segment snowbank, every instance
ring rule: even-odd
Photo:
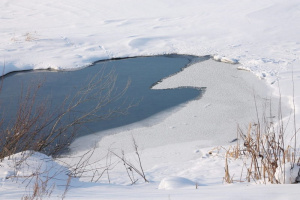
[[[197,188],[196,183],[188,179],[181,177],[167,177],[169,178],[164,178],[160,183],[158,187],[158,189],[177,189],[187,187],[192,187]]]
[[[65,167],[61,165],[56,162],[51,158],[43,154],[35,152],[29,151],[25,151],[5,158],[1,161],[0,166],[0,195],[1,199],[19,199],[22,197],[29,197],[36,193],[38,198],[47,198],[49,195],[53,198],[61,198],[70,185],[75,186],[79,186],[78,179],[69,176],[69,170]]]

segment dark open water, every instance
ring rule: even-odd
[[[72,96],[81,88],[85,87],[90,80],[96,76],[105,75],[113,70],[117,78],[115,84],[115,95],[125,87],[127,81],[131,79],[131,84],[126,92],[121,98],[114,102],[108,104],[99,112],[105,113],[110,109],[122,106],[126,109],[126,105],[132,104],[136,105],[129,109],[127,114],[118,116],[108,120],[102,120],[90,123],[86,123],[79,133],[80,136],[97,132],[130,124],[147,118],[162,111],[175,107],[181,104],[200,97],[203,91],[198,88],[183,88],[163,90],[152,90],[151,87],[159,81],[173,74],[177,73],[183,68],[196,59],[199,61],[209,59],[205,57],[201,58],[189,56],[176,55],[164,56],[141,57],[97,62],[90,67],[75,71],[56,72],[42,71],[34,71],[13,73],[5,76],[2,90],[0,94],[0,108],[5,117],[5,124],[14,121],[22,88],[27,88],[29,84],[35,83],[42,80],[43,86],[38,92],[37,102],[47,105],[52,111],[61,105],[67,95]],[[83,112],[92,106],[88,104],[79,106],[78,110]],[[47,97],[48,101],[43,100]],[[77,114],[74,111],[73,116]],[[92,100],[91,103],[96,103]]]

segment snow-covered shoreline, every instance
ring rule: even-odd
[[[155,55],[169,53],[187,54],[200,56],[205,55],[222,55],[239,60],[242,65],[261,76],[274,74],[279,70],[288,68],[299,59],[299,40],[297,32],[299,25],[296,20],[298,15],[297,10],[298,2],[294,0],[284,3],[280,1],[251,1],[241,2],[234,0],[223,2],[219,4],[206,0],[198,1],[193,0],[186,4],[179,2],[172,3],[157,1],[146,1],[140,2],[122,1],[123,7],[118,6],[118,0],[107,2],[90,1],[90,3],[69,1],[61,2],[57,0],[51,3],[34,0],[30,0],[19,2],[6,0],[1,2],[1,22],[2,28],[0,40],[1,48],[1,58],[6,64],[5,73],[21,69],[39,69],[43,68],[66,69],[82,67],[103,59],[145,55]]]

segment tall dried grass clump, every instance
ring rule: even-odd
[[[245,181],[249,182],[253,181],[257,183],[285,184],[286,183],[296,183],[299,178],[300,161],[297,152],[297,145],[296,136],[298,131],[295,129],[291,140],[295,140],[293,146],[289,145],[286,145],[287,139],[285,135],[286,125],[284,124],[281,109],[281,101],[279,104],[278,120],[274,123],[271,111],[268,116],[264,113],[262,118],[257,117],[257,121],[254,123],[249,123],[247,130],[243,130],[238,125],[237,134],[237,144],[226,152],[225,170],[225,177],[228,177],[228,172],[227,156],[236,159],[243,160],[243,167],[240,181]],[[225,178],[225,182],[232,183],[232,180]]]

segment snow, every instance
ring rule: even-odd
[[[20,1],[2,0],[1,5],[1,31],[0,35],[1,53],[1,60],[5,61],[5,73],[16,70],[45,68],[64,69],[79,68],[90,64],[97,60],[118,57],[172,53],[200,55],[220,55],[236,59],[250,69],[259,73],[266,69],[268,74],[277,71],[280,67],[287,68],[299,59],[300,48],[298,32],[300,26],[297,22],[299,5],[297,0],[286,2],[270,0],[264,1],[242,1],[232,0],[220,3],[206,0],[192,0],[187,3],[170,1],[146,0],[142,2],[113,0],[108,2],[91,0],[88,2],[67,0],[62,2],[57,0],[51,2],[34,0]]]
[[[299,181],[300,175],[298,178],[298,174],[300,167],[300,166],[295,165],[292,171],[291,168],[290,163],[288,163],[283,166],[282,169],[278,168],[276,172],[276,177],[277,175],[278,180],[284,181],[289,184],[290,184],[294,183],[296,179]],[[283,172],[284,170],[284,174]]]
[[[186,187],[196,187],[196,183],[188,179],[181,177],[169,177],[162,179],[158,187],[158,189],[176,189]]]
[[[73,178],[66,199],[211,199],[299,199],[298,185],[256,185],[252,183],[237,183],[229,185],[223,183],[225,158],[222,150],[209,153],[213,148],[222,145],[226,147],[235,137],[237,123],[245,125],[256,118],[253,102],[253,89],[261,105],[262,99],[272,96],[275,101],[281,94],[284,110],[284,120],[289,120],[288,114],[295,108],[296,119],[300,118],[300,39],[299,35],[300,27],[300,2],[296,0],[283,1],[277,0],[246,0],[242,1],[234,0],[221,1],[209,0],[172,1],[146,0],[141,1],[123,0],[100,1],[58,0],[49,1],[31,0],[1,0],[0,5],[1,10],[0,17],[0,71],[4,74],[14,71],[36,69],[75,70],[89,65],[98,60],[123,57],[177,53],[201,56],[210,54],[215,61],[210,60],[192,65],[181,72],[164,80],[152,89],[176,88],[184,86],[207,87],[206,91],[200,100],[190,102],[175,109],[153,117],[155,124],[144,121],[134,125],[110,131],[111,135],[101,139],[96,135],[79,139],[72,144],[72,157],[68,156],[55,160],[38,153],[16,154],[13,159],[5,158],[0,164],[1,187],[0,194],[1,199],[20,199],[24,194],[31,193],[33,182],[27,184],[30,179],[24,178],[39,170],[48,174],[40,177],[58,177],[49,181],[49,186],[56,185],[51,198],[61,199],[67,183],[69,170],[78,162],[76,155],[82,155],[90,145],[96,145],[95,155],[91,156],[91,162],[100,161],[88,167],[94,169],[99,165],[105,165],[106,161],[99,158],[107,153],[108,146],[118,150],[123,149],[127,158],[136,161],[136,155],[131,147],[133,135],[140,148],[145,172],[151,183],[143,183],[142,179],[132,186],[123,166],[117,166],[110,174],[112,184],[108,184],[107,178],[102,178],[99,183],[90,183],[90,177]],[[229,160],[234,179],[238,180],[242,163]],[[16,162],[24,157],[28,154],[27,161],[16,167]],[[286,137],[290,138],[293,127],[289,125]]]
[[[238,60],[230,58],[224,57],[222,57],[218,55],[214,55],[213,58],[214,60],[226,63],[235,64],[239,63],[238,62]]]
[[[69,184],[72,185],[78,185],[78,181],[76,178],[70,179],[70,182],[68,184],[69,176],[69,170],[63,166],[57,163],[51,158],[43,154],[35,152],[27,151],[23,151],[25,152],[17,153],[10,157],[6,157],[1,163],[0,174],[1,190],[0,194],[1,198],[9,199],[12,195],[11,192],[14,191],[15,195],[19,198],[26,195],[30,196],[33,192],[36,184],[40,185],[40,189],[45,191],[43,196],[49,196],[46,194],[50,194],[55,190],[55,196],[59,194],[62,195],[65,189],[65,186]]]

